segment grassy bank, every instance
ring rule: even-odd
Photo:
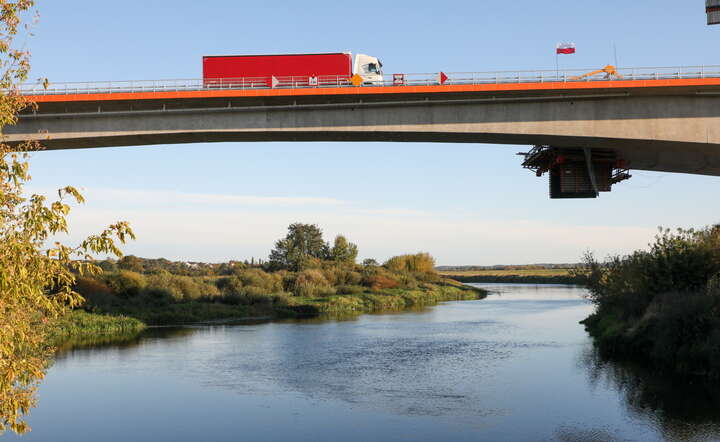
[[[332,243],[325,241],[318,225],[295,223],[289,226],[287,236],[276,241],[267,261],[252,259],[248,262],[231,261],[224,263],[172,262],[164,259],[147,259],[128,255],[117,261],[101,262],[102,274],[78,276],[74,288],[87,301],[83,307],[88,312],[130,317],[151,325],[163,325],[251,319],[269,319],[318,316],[325,314],[359,314],[365,312],[402,310],[406,308],[435,304],[439,301],[482,298],[485,292],[439,276],[435,269],[435,259],[427,253],[405,254],[391,257],[382,264],[369,258],[357,263],[358,247],[339,234]],[[78,322],[65,326],[69,330],[83,325]]]
[[[147,327],[144,323],[136,318],[120,315],[114,315],[94,314],[79,310],[75,310],[70,312],[66,315],[53,323],[50,329],[49,340],[52,344],[59,344],[71,338],[94,337],[107,336],[105,337],[120,336],[125,336],[138,333]]]
[[[382,264],[368,258],[361,265],[356,262],[357,247],[340,236],[336,237],[333,247],[323,241],[319,229],[313,225],[292,224],[288,230],[293,234],[278,241],[267,263],[233,261],[219,264],[185,263],[128,256],[118,262],[102,262],[103,273],[91,276],[77,276],[75,290],[87,300],[83,307],[88,312],[132,317],[150,325],[164,325],[259,318],[267,319],[317,316],[330,313],[349,314],[431,305],[441,301],[461,299],[479,299],[485,292],[439,276],[436,271],[434,259],[427,253],[407,254],[392,257]],[[310,255],[307,247],[317,249]]]
[[[434,284],[426,284],[414,289],[403,289],[399,288],[374,290],[359,288],[352,293],[334,294],[323,296],[298,296],[275,298],[275,303],[270,301],[247,305],[237,305],[194,301],[174,303],[160,306],[141,304],[115,308],[110,313],[125,315],[149,325],[172,325],[194,323],[256,319],[273,319],[311,317],[329,314],[349,315],[381,311],[400,311],[408,308],[434,305],[442,301],[483,299],[487,294],[483,290],[461,285],[453,281],[442,281]]]
[[[486,291],[480,289],[447,283],[442,285],[429,284],[423,287],[414,290],[402,289],[389,289],[378,292],[368,292],[345,295],[337,295],[319,298],[299,298],[295,301],[297,306],[306,311],[315,311],[319,314],[356,314],[383,311],[399,311],[410,308],[429,306],[445,301],[483,299],[486,295]]]

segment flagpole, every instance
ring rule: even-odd
[[[619,67],[618,64],[617,51],[617,47],[615,43],[613,43],[614,56],[615,66],[618,67]]]
[[[559,75],[559,59],[558,48],[556,45],[556,80],[558,81],[560,80]]]

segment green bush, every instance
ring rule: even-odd
[[[87,302],[97,304],[105,304],[113,302],[115,295],[111,287],[108,286],[104,281],[84,276],[78,276],[75,283],[74,290],[84,297]]]
[[[166,271],[162,270],[150,275],[146,278],[147,282],[146,286],[147,290],[162,291],[169,293],[175,302],[180,302],[196,300],[207,297],[212,297],[217,296],[219,292],[216,286],[212,284],[207,284],[200,279],[187,276],[180,276],[171,274]]]
[[[362,286],[358,285],[341,285],[336,287],[336,293],[342,295],[353,294],[357,294],[364,293],[366,289]]]
[[[293,293],[297,296],[309,297],[322,296],[333,294],[334,290],[325,277],[322,271],[318,269],[307,269],[298,273],[294,282]]]
[[[363,277],[361,273],[355,270],[355,265],[333,265],[323,270],[323,274],[328,283],[334,286],[347,285],[357,285],[361,283]]]
[[[400,285],[399,281],[383,275],[378,274],[370,277],[364,281],[366,285],[370,287],[374,291],[396,288]]]
[[[221,296],[221,293],[217,286],[213,283],[208,281],[202,281],[202,291],[203,295],[202,295],[205,300],[212,300],[217,298]]]
[[[105,276],[105,282],[113,291],[116,295],[126,298],[134,297],[140,294],[146,286],[146,279],[142,274],[126,270],[122,270],[118,272],[109,274]]]
[[[216,287],[221,295],[220,301],[232,305],[255,305],[264,304],[269,305],[275,303],[278,299],[282,298],[280,302],[284,302],[284,297],[275,294],[282,293],[284,289],[284,280],[287,275],[286,271],[280,271],[272,273],[268,273],[256,268],[236,269],[233,276],[219,279],[216,282]]]
[[[589,298],[596,306],[596,312],[583,322],[602,349],[608,352],[644,356],[660,366],[682,373],[704,374],[720,378],[720,225],[708,229],[697,231],[689,230],[661,231],[648,251],[637,251],[625,257],[612,257],[603,263],[596,262],[591,255],[587,255],[585,270],[587,274]]]
[[[250,269],[244,269],[236,272],[236,277],[239,278],[241,285],[247,287],[254,287],[262,289],[267,293],[270,293],[282,290],[282,275],[278,272],[270,274],[260,269],[252,268]]]
[[[168,288],[158,287],[150,287],[145,289],[144,294],[147,302],[156,306],[162,305],[166,305],[176,301],[176,298],[174,292]]]
[[[389,271],[398,273],[407,272],[423,274],[436,274],[435,267],[435,261],[433,257],[427,253],[418,253],[413,255],[401,255],[390,258],[384,265]]]
[[[226,304],[235,305],[288,305],[289,294],[283,292],[277,293],[267,293],[263,289],[256,287],[247,287],[240,293],[233,293],[225,295],[221,298],[221,302]]]

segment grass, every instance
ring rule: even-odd
[[[483,299],[487,293],[483,290],[452,284],[454,285],[434,285],[420,289],[387,289],[376,292],[366,292],[357,294],[339,295],[317,298],[294,298],[292,301],[294,305],[306,307],[317,310],[319,314],[357,314],[382,311],[399,311],[410,308],[435,305],[440,302],[446,301]]]
[[[422,284],[418,289],[387,289],[349,293],[319,297],[307,297],[291,296],[282,302],[242,305],[192,301],[157,306],[139,305],[127,306],[121,311],[112,311],[106,314],[91,313],[81,310],[72,311],[52,324],[48,342],[59,353],[78,347],[112,344],[119,345],[136,342],[140,332],[146,328],[147,324],[160,325],[241,321],[251,319],[261,319],[266,320],[287,318],[332,316],[337,317],[350,317],[365,313],[399,311],[430,306],[445,301],[483,299],[487,292],[481,289],[470,287],[448,279],[432,284]]]
[[[106,336],[136,334],[146,328],[146,324],[135,318],[119,315],[120,316],[95,314],[79,310],[76,310],[69,313],[54,323],[51,329],[49,340],[52,343],[58,343],[72,337],[89,336]]]
[[[480,289],[469,287],[455,281],[446,279],[433,284],[422,284],[418,289],[390,289],[372,290],[358,286],[346,294],[336,294],[315,297],[301,296],[288,296],[279,298],[274,302],[261,298],[259,303],[247,304],[231,304],[219,302],[195,301],[187,301],[160,305],[140,304],[109,305],[105,311],[112,314],[129,316],[150,325],[164,325],[227,321],[262,318],[271,319],[320,316],[326,314],[340,314],[345,315],[381,311],[400,311],[407,308],[437,304],[438,302],[454,300],[482,299],[486,292]]]
[[[72,311],[52,324],[47,343],[60,353],[76,348],[110,344],[117,345],[131,345],[137,342],[139,333],[145,329],[147,324],[160,325],[241,321],[255,319],[265,320],[304,317],[321,317],[329,315],[335,318],[353,317],[364,313],[395,312],[431,306],[444,301],[483,299],[488,292],[464,285],[451,280],[444,280],[435,284],[424,284],[416,289],[387,289],[321,297],[290,297],[285,304],[234,305],[193,301],[166,305],[161,307],[136,306],[122,314],[105,314],[91,313],[81,310]]]

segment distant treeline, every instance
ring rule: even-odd
[[[585,284],[587,280],[585,275],[581,274],[573,274],[572,272],[567,275],[467,275],[469,276],[458,275],[448,276],[459,282],[466,283],[513,283],[536,284],[568,284],[581,285]]]
[[[149,258],[140,258],[133,255],[127,255],[118,260],[105,260],[98,263],[104,272],[116,272],[120,270],[126,270],[141,273],[153,273],[161,271],[166,271],[174,275],[191,276],[195,277],[200,276],[207,276],[230,275],[236,268],[262,268],[266,261],[253,258],[249,260],[239,261],[230,261],[222,263],[210,263],[186,261],[171,261],[164,258],[153,259]]]
[[[553,269],[570,269],[582,267],[582,263],[569,263],[561,264],[543,263],[541,264],[515,265],[494,265],[484,266],[474,265],[452,266],[437,266],[436,270],[440,272],[453,271],[468,271],[491,270],[530,270]]]

